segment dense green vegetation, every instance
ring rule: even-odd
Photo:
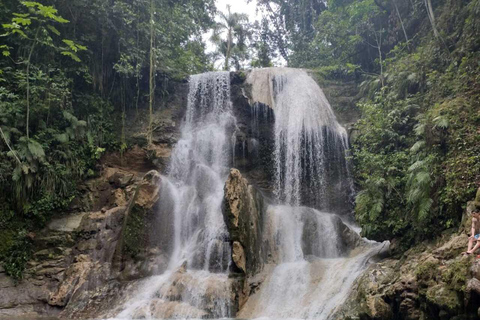
[[[51,0],[31,1],[5,0],[0,3],[0,189],[0,258],[9,274],[19,277],[28,258],[32,232],[45,225],[52,215],[64,211],[76,195],[78,182],[97,174],[97,162],[105,151],[126,150],[125,125],[128,117],[135,117],[140,107],[148,107],[151,115],[160,104],[158,98],[168,94],[170,80],[182,79],[191,74],[211,70],[220,57],[224,69],[270,66],[281,57],[291,67],[312,68],[329,81],[356,81],[361,88],[360,105],[363,117],[356,127],[353,158],[359,193],[356,202],[356,216],[366,236],[375,239],[398,239],[404,248],[459,224],[465,202],[471,199],[480,183],[480,36],[480,0],[262,0],[256,1],[262,18],[254,23],[244,15],[228,11],[218,14],[213,0],[165,0],[65,1]],[[206,54],[205,32],[212,33],[211,41],[218,48],[212,55]],[[150,121],[149,138],[153,130]]]
[[[155,109],[154,97],[166,92],[168,80],[184,78],[189,74],[208,70],[210,65],[201,36],[212,25],[215,9],[213,1],[185,0],[179,1],[157,0],[113,1],[27,1],[7,0],[0,3],[0,53],[0,258],[11,275],[19,277],[29,254],[29,232],[41,228],[52,215],[66,209],[76,194],[78,182],[96,174],[96,163],[105,150],[122,150],[126,148],[123,128],[114,127],[113,123],[122,118],[124,127],[126,115],[148,103]]]
[[[329,0],[326,7],[321,5],[322,1],[307,0],[303,1],[261,1],[261,5],[271,14],[272,25],[283,26],[273,30],[271,39],[276,45],[291,53],[287,58],[291,66],[314,68],[322,75],[333,80],[354,80],[360,82],[362,119],[356,126],[354,153],[355,173],[359,191],[356,201],[356,218],[363,228],[364,235],[374,239],[398,239],[404,249],[420,240],[436,236],[444,230],[458,225],[467,201],[472,199],[480,182],[480,89],[478,82],[480,71],[480,17],[480,1],[420,0]],[[312,12],[318,14],[312,19]],[[275,37],[279,32],[283,37]]]

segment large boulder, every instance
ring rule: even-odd
[[[264,207],[263,198],[253,186],[249,185],[247,181],[237,169],[231,169],[230,174],[226,182],[224,190],[223,213],[230,235],[232,243],[234,256],[233,260],[238,270],[243,272],[249,275],[253,275],[261,269],[262,257],[262,248],[261,243],[262,227]]]

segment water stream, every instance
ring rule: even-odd
[[[230,258],[230,246],[228,242],[228,234],[221,210],[224,184],[231,164],[231,132],[235,125],[235,119],[231,113],[230,90],[230,74],[225,71],[191,76],[186,119],[182,129],[182,136],[174,149],[168,175],[163,177],[161,184],[160,207],[157,213],[159,225],[168,225],[173,227],[171,231],[160,235],[158,240],[169,244],[170,257],[168,269],[164,274],[147,279],[136,297],[126,303],[123,311],[118,314],[117,319],[148,318],[199,318],[207,316],[218,318],[230,316],[230,297],[231,285],[227,274]]]

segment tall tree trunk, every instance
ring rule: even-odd
[[[138,116],[139,97],[140,95],[140,79],[141,67],[140,65],[138,55],[135,60],[136,61],[135,65],[136,85],[137,92],[136,97],[136,101],[135,105],[136,111],[136,116]],[[139,52],[141,52],[139,48],[139,24],[137,20],[136,29],[136,47]],[[137,13],[138,17],[140,15],[139,11],[140,11],[138,8]]]
[[[232,41],[233,43],[232,34],[232,29],[230,26],[228,30],[227,43],[227,49],[225,59],[225,63],[224,70],[227,71],[229,70],[229,62],[231,55]]]
[[[427,14],[431,23],[434,34],[436,38],[440,39],[440,35],[436,26],[435,18],[432,5],[431,0],[424,0],[426,8],[427,8]]]
[[[377,47],[379,57],[380,71],[380,78],[382,87],[384,87],[383,65],[383,58],[381,49],[382,43],[382,31],[380,31],[379,30],[378,35],[376,31],[374,31],[375,36],[375,40],[377,44],[376,49]]]
[[[150,62],[149,85],[149,115],[148,138],[148,143],[152,145],[153,137],[153,109],[154,99],[155,83],[154,85],[155,77],[154,75],[155,71],[154,63],[155,65],[154,48],[154,4],[153,0],[150,0],[150,58]]]
[[[27,86],[26,99],[27,108],[26,117],[26,134],[28,140],[29,138],[29,132],[30,110],[30,84],[29,80],[31,61],[32,56],[38,39],[38,35],[41,27],[40,25],[37,29],[35,37],[33,43],[31,47],[27,61],[26,74],[26,82]]]
[[[408,43],[409,41],[408,36],[405,29],[404,24],[399,11],[398,7],[396,3],[396,0],[393,0],[393,3],[397,14],[400,22],[401,24],[402,29],[407,43],[407,47],[409,45]]]

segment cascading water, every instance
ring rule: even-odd
[[[338,123],[328,101],[322,91],[312,78],[305,72],[300,70],[282,69],[281,73],[273,77],[273,89],[275,121],[275,149],[276,181],[275,188],[280,201],[293,205],[307,205],[321,209],[329,210],[340,202],[348,201],[351,194],[351,180],[348,173],[348,165],[346,161],[346,153],[348,149],[348,138],[346,130]],[[345,198],[339,199],[340,194]]]
[[[259,103],[252,106],[252,131],[258,134],[266,119],[275,118],[274,137],[275,190],[278,204],[268,206],[263,219],[263,238],[261,252],[265,253],[263,280],[259,288],[249,299],[236,316],[242,318],[301,318],[330,319],[346,298],[355,280],[382,245],[364,240],[342,222],[341,214],[351,211],[352,183],[348,170],[347,155],[348,145],[346,131],[337,121],[321,89],[304,71],[291,69],[265,69],[252,71],[249,76],[253,98]],[[234,289],[234,280],[228,276],[231,251],[228,232],[222,214],[223,189],[229,169],[235,157],[236,132],[237,127],[230,100],[230,77],[228,72],[219,72],[191,76],[186,120],[182,128],[182,137],[174,149],[168,176],[162,177],[161,192],[157,217],[160,232],[153,237],[169,254],[169,267],[163,274],[145,279],[135,298],[128,301],[117,315],[117,319],[192,318],[220,318],[232,316],[232,293]],[[247,147],[255,152],[260,148],[258,139],[249,138]],[[242,158],[246,157],[245,135],[242,141]]]
[[[120,319],[145,318],[192,318],[213,317],[217,318],[230,316],[230,295],[231,289],[227,274],[228,265],[230,260],[230,247],[228,241],[228,233],[223,218],[221,208],[224,184],[228,173],[231,160],[231,132],[236,122],[231,113],[230,90],[230,72],[217,72],[191,76],[186,120],[182,128],[182,137],[173,151],[168,177],[162,177],[159,206],[157,214],[159,225],[173,226],[172,231],[159,235],[157,241],[169,244],[170,258],[168,270],[160,276],[148,278],[136,298],[127,302],[125,309],[116,317]]]
[[[327,319],[333,317],[336,310],[345,300],[355,280],[366,267],[369,261],[383,245],[362,239],[343,223],[339,215],[351,211],[353,189],[347,162],[348,142],[346,130],[339,124],[325,96],[314,80],[304,70],[271,68],[252,71],[247,80],[253,87],[252,93],[254,101],[268,105],[273,109],[275,118],[275,191],[279,205],[270,205],[267,210],[263,236],[266,250],[271,258],[266,267],[266,277],[260,288],[247,302],[239,314],[239,318],[254,318],[263,317],[276,319],[280,318]],[[262,82],[262,86],[255,85]]]

